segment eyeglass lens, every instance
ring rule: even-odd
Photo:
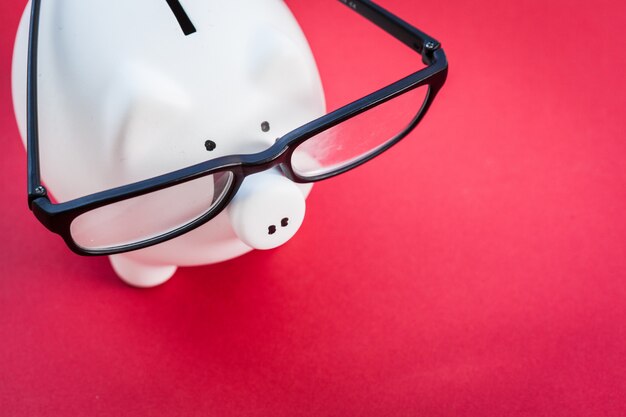
[[[70,227],[71,236],[77,245],[84,249],[94,251],[111,249],[127,245],[140,243],[163,235],[186,225],[212,211],[228,193],[233,184],[234,174],[227,171],[202,177],[147,194],[113,203],[87,212],[74,219]]]
[[[362,113],[328,129],[308,139],[295,149],[291,161],[292,167],[297,175],[304,178],[310,178],[336,171],[365,158],[392,141],[408,127],[418,114],[427,96],[429,86],[421,86],[397,96]]]

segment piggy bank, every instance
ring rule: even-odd
[[[271,146],[279,136],[325,113],[324,95],[315,61],[302,31],[282,0],[244,0],[236,2],[212,0],[186,0],[183,5],[176,0],[57,0],[42,2],[39,32],[38,83],[40,154],[42,178],[55,201],[60,202],[163,174],[220,156],[259,152]],[[254,249],[269,249],[283,244],[294,235],[303,221],[310,184],[295,184],[276,171],[271,170],[248,177],[229,206],[211,221],[188,233],[158,245],[109,257],[114,269],[125,282],[138,287],[156,286],[170,278],[179,266],[207,264],[228,260]],[[22,138],[26,137],[26,72],[30,3],[22,18],[15,43],[12,80],[15,111]],[[174,207],[180,201],[150,200],[137,216],[147,216]],[[103,217],[89,224],[91,232],[104,234],[111,225]]]

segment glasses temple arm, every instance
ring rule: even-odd
[[[440,44],[437,40],[433,38],[411,25],[369,0],[338,0],[342,3],[369,20],[373,23],[423,56],[426,64],[431,64],[429,53],[439,48]]]
[[[40,0],[33,0],[31,6],[31,13],[29,33],[29,40],[27,72],[27,169],[28,174],[27,178],[28,198],[29,206],[32,206],[32,201],[37,198],[45,196],[46,192],[41,185],[39,153],[38,134],[38,116],[37,93],[37,54],[40,8]]]

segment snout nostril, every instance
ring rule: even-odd
[[[288,226],[289,222],[289,218],[286,217],[281,220],[281,226],[284,227]]]
[[[274,225],[270,225],[268,228],[268,234],[272,235],[273,234],[276,232],[276,226]]]

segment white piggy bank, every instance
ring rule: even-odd
[[[295,19],[282,0],[184,0],[184,4],[163,0],[48,0],[42,2],[39,42],[39,114],[40,154],[43,180],[54,198],[60,202],[163,174],[220,156],[262,151],[274,143],[277,137],[325,113],[323,90],[311,51]],[[213,263],[230,259],[254,249],[269,249],[283,244],[295,234],[303,220],[310,185],[297,185],[273,170],[248,177],[229,207],[208,223],[178,238],[151,247],[110,257],[114,269],[125,282],[142,287],[155,286],[171,278],[177,267]],[[26,76],[28,34],[30,3],[19,26],[13,61],[13,93],[15,110],[22,138],[26,137]],[[153,216],[155,207],[166,211],[178,201],[151,201],[142,216]],[[105,233],[109,225],[104,221],[90,227]]]

